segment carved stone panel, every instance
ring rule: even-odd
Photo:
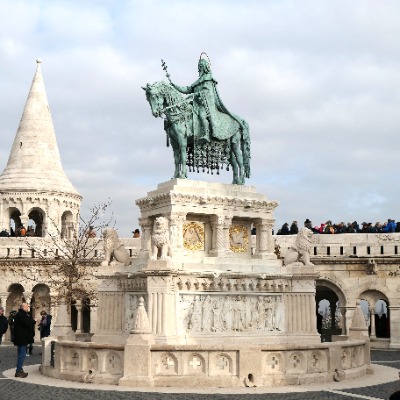
[[[247,252],[249,247],[249,240],[248,227],[241,225],[232,225],[229,230],[229,234],[230,250],[237,253]]]
[[[120,374],[122,370],[123,362],[123,361],[120,356],[120,355],[115,352],[109,352],[106,357],[105,372],[111,374]]]
[[[296,374],[301,373],[305,373],[307,368],[306,367],[307,363],[306,362],[306,358],[307,354],[304,352],[295,351],[293,352],[288,352],[286,355],[286,372]]]
[[[282,353],[280,352],[264,352],[265,361],[264,366],[264,370],[265,374],[274,374],[283,373],[284,371],[284,357]]]
[[[195,251],[203,251],[205,248],[205,237],[204,224],[197,222],[191,221],[193,222],[188,222],[184,223],[183,228],[183,245],[185,249]]]
[[[145,303],[146,312],[148,308],[147,303],[147,295],[145,294],[135,294],[130,293],[126,294],[126,299],[125,326],[125,331],[130,332],[133,328],[134,319],[137,307],[138,307],[140,297],[144,297]]]
[[[316,350],[309,352],[308,368],[308,372],[311,373],[326,372],[327,370],[327,358],[325,353],[321,351]]]
[[[182,321],[182,325],[178,328],[183,333],[189,332],[195,334],[201,334],[224,333],[231,334],[234,332],[250,332],[264,334],[269,331],[283,331],[283,313],[282,296],[273,294],[269,295],[234,295],[228,296],[208,294],[181,294],[180,299],[178,321]]]
[[[176,357],[173,353],[168,352],[162,353],[164,352],[152,352],[153,356],[155,360],[154,364],[155,368],[155,374],[160,375],[178,375],[178,361]]]

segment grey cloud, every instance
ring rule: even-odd
[[[76,1],[61,1],[36,5],[16,1],[5,10],[9,18],[0,15],[0,53],[3,61],[0,67],[0,142],[0,168],[5,166],[34,72],[34,60],[39,56],[43,58],[42,68],[63,164],[67,174],[84,198],[84,207],[111,197],[120,234],[127,236],[137,224],[138,210],[133,201],[163,181],[170,179],[173,171],[172,149],[166,147],[162,120],[153,117],[141,86],[166,79],[159,59],[165,58],[174,81],[185,86],[197,78],[197,60],[202,50],[209,54],[221,97],[228,108],[249,121],[252,140],[252,178],[247,182],[281,204],[276,213],[277,227],[286,221],[312,219],[316,225],[327,220],[382,220],[399,217],[396,161],[399,151],[399,54],[397,40],[400,28],[397,21],[400,5],[392,0],[382,5],[372,1],[361,1],[293,2],[225,1],[123,2],[101,1],[93,8]],[[190,178],[231,182],[230,172],[218,177],[192,173]],[[16,15],[13,25],[7,20]]]

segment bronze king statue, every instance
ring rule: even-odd
[[[164,126],[167,136],[167,147],[171,143],[173,150],[175,162],[175,172],[173,178],[187,178],[187,167],[192,171],[218,173],[225,165],[228,170],[231,165],[233,172],[233,184],[243,185],[246,178],[250,178],[250,143],[249,128],[246,121],[228,110],[224,105],[220,97],[216,86],[218,82],[212,77],[211,64],[207,54],[202,52],[198,64],[199,77],[191,86],[179,86],[171,81],[165,62],[162,59],[162,66],[170,83],[160,81],[143,87],[153,115],[164,118]]]

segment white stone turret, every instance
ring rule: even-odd
[[[76,228],[79,210],[82,198],[70,181],[63,170],[41,70],[41,60],[38,58],[36,71],[9,157],[7,165],[0,177],[0,228],[17,230],[21,225],[27,229],[29,225],[34,227],[36,236],[44,236],[46,232],[55,234],[59,232],[65,235],[70,235],[72,230]]]

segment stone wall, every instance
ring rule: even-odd
[[[370,373],[369,358],[369,344],[362,340],[352,340],[350,341],[309,346],[299,345],[274,345],[255,346],[250,349],[231,344],[203,346],[162,346],[154,344],[150,346],[149,373],[152,377],[149,381],[150,386],[167,386],[186,387],[195,381],[197,387],[275,386],[330,382],[336,379],[351,379]],[[55,342],[54,368],[49,364],[41,366],[45,375],[69,380],[87,382],[116,384],[137,386],[134,381],[127,378],[120,379],[124,374],[124,346],[108,345],[92,343],[62,342]],[[141,360],[141,351],[138,346],[134,358]],[[125,360],[125,367],[130,361]]]

